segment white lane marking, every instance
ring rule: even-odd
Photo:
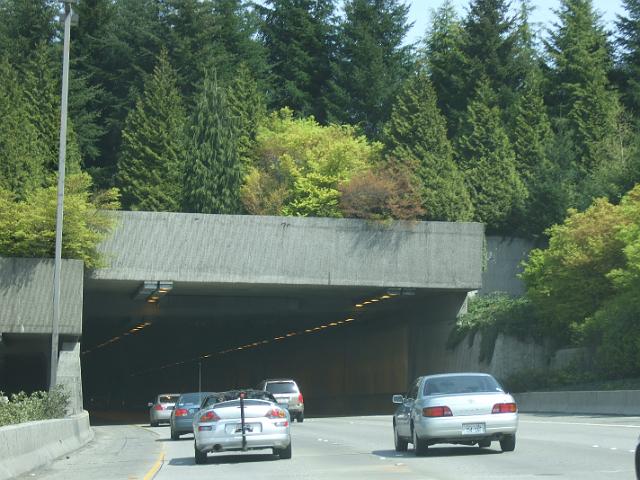
[[[635,453],[635,450],[630,450],[627,452],[631,453]]]
[[[379,457],[379,460],[386,460],[386,457]]]
[[[614,450],[613,451],[617,450],[617,447],[610,447],[610,450]]]
[[[599,448],[599,445],[592,445],[593,448]]]
[[[520,423],[537,424],[544,424],[567,425],[594,426],[603,427],[633,428],[640,428],[640,425],[631,425],[609,424],[592,423],[582,422],[557,422],[535,421],[520,421]]]
[[[321,441],[325,442],[329,442],[329,440],[327,439],[325,439]]]

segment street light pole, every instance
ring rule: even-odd
[[[66,158],[67,116],[69,73],[70,41],[70,32],[73,13],[71,4],[75,0],[63,0],[65,9],[64,24],[63,59],[62,91],[61,96],[61,110],[58,175],[56,221],[53,292],[53,312],[51,346],[51,357],[49,390],[54,389],[57,383],[58,351],[60,314],[60,299],[62,235],[64,208],[65,156]]]

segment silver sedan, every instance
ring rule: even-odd
[[[239,451],[269,448],[282,459],[290,459],[292,455],[289,412],[272,401],[256,398],[247,398],[242,400],[237,399],[208,404],[209,399],[194,417],[193,423],[195,459],[196,464],[205,464],[208,452]]]
[[[408,443],[413,444],[416,455],[424,455],[430,445],[442,443],[477,445],[482,448],[490,447],[492,441],[499,441],[502,451],[511,451],[515,449],[518,420],[517,406],[513,397],[504,391],[500,385],[491,375],[479,373],[460,373],[425,376],[418,378],[412,385],[406,396],[394,395],[393,402],[399,405],[393,417],[393,428],[396,451],[406,451]]]

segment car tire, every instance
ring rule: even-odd
[[[478,442],[478,447],[481,448],[489,448],[491,445],[491,440],[487,440],[489,439],[485,440],[482,440]]]
[[[504,452],[511,452],[515,450],[516,442],[516,438],[515,434],[511,435],[505,435],[500,439],[500,443],[501,449]]]
[[[172,430],[171,431],[171,440],[179,440],[180,436],[181,435],[177,433]]]
[[[423,440],[419,438],[415,430],[412,425],[412,438],[414,447],[414,451],[416,456],[426,456],[428,449],[428,444]]]
[[[304,415],[303,413],[299,413],[297,416],[297,421],[298,423],[302,423],[304,420]]]
[[[207,456],[206,452],[203,452],[198,449],[194,441],[194,451],[195,463],[200,465],[201,464],[205,464],[207,460]]]
[[[158,427],[159,425],[159,423],[157,422],[151,421],[150,424],[151,427]]]
[[[399,437],[399,436],[395,422],[394,422],[393,426],[395,450],[398,452],[406,452],[408,449],[408,441]]]
[[[280,459],[291,459],[292,457],[292,446],[290,442],[287,447],[280,449],[274,449],[274,453],[277,453]]]

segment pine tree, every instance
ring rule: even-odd
[[[627,13],[627,16],[619,16],[616,24],[618,28],[618,33],[617,42],[621,49],[621,68],[623,77],[622,96],[625,105],[636,117],[640,116],[640,0],[623,0],[623,4]]]
[[[236,214],[240,212],[240,189],[242,182],[242,165],[238,155],[237,132],[230,115],[229,108],[224,90],[219,86],[214,72],[206,76],[196,106],[192,122],[190,151],[184,178],[184,207],[188,212],[207,213]]]
[[[255,143],[258,127],[267,116],[264,95],[259,90],[256,82],[245,64],[241,64],[238,68],[235,76],[226,91],[229,115],[233,119],[236,130],[238,155],[242,165],[243,178],[251,163],[251,155]]]
[[[0,4],[0,52],[9,56],[11,62],[14,66],[19,65],[24,61],[29,58],[34,49],[42,44],[51,45],[57,36],[57,24],[54,20],[58,12],[58,3],[48,0],[2,0]]]
[[[411,47],[403,44],[405,37],[411,26],[407,21],[409,7],[398,0],[348,0],[344,5],[345,15],[339,29],[338,44],[338,56],[335,75],[335,84],[332,89],[332,120],[341,123],[359,124],[370,137],[378,137],[384,123],[388,120],[394,98],[412,65]]]
[[[560,21],[546,43],[546,50],[552,61],[551,68],[548,75],[549,91],[549,101],[553,118],[565,120],[576,149],[578,170],[583,176],[596,169],[607,157],[603,147],[608,141],[607,137],[617,131],[617,124],[620,111],[617,95],[611,88],[608,77],[612,65],[611,50],[604,30],[590,0],[562,0],[558,14]]]
[[[463,74],[467,67],[467,61],[463,51],[463,33],[462,26],[451,0],[446,0],[438,10],[434,13],[429,30],[425,39],[425,57],[432,82],[438,98],[438,106],[447,121],[449,136],[455,139],[460,121],[466,110],[466,78]]]
[[[466,81],[467,102],[475,89],[480,78],[486,78],[489,82],[490,88],[497,94],[498,104],[503,110],[511,103],[514,90],[519,81],[514,63],[516,56],[516,25],[514,19],[509,16],[509,4],[507,0],[472,0],[469,7],[469,12],[463,24],[464,32],[463,51],[469,66],[465,69]]]
[[[79,4],[80,24],[72,29],[76,37],[71,47],[77,51],[78,67],[89,80],[91,87],[98,90],[96,98],[90,102],[90,108],[100,113],[100,126],[106,130],[97,146],[101,156],[90,162],[92,173],[98,174],[98,188],[112,187],[116,182],[117,163],[122,151],[122,133],[127,116],[135,108],[136,102],[144,90],[145,77],[153,72],[166,35],[159,20],[159,2],[155,0],[84,0]]]
[[[19,77],[6,58],[0,58],[0,77],[3,87],[0,91],[0,155],[0,188],[8,189],[21,198],[34,189],[43,185],[45,178],[45,166],[46,156],[45,145],[40,141],[37,129],[31,122],[32,117],[27,100],[25,97]]]
[[[122,193],[123,207],[135,210],[160,211],[179,211],[181,202],[181,191],[186,153],[185,138],[186,116],[177,86],[176,75],[168,60],[166,51],[162,51],[152,76],[146,81],[144,93],[138,100],[135,109],[131,111],[127,117],[123,133],[123,151],[118,163],[117,181]]]
[[[390,163],[402,165],[418,177],[421,188],[422,205],[426,213],[424,218],[428,220],[455,221],[467,221],[472,219],[473,209],[463,176],[454,161],[452,147],[447,137],[446,122],[437,107],[435,92],[426,73],[421,69],[407,79],[394,104],[389,122],[384,127],[384,138]]]
[[[510,227],[509,221],[522,210],[526,194],[525,188],[516,170],[514,153],[510,142],[502,124],[501,113],[496,105],[495,94],[491,90],[488,79],[481,79],[474,98],[469,105],[463,129],[457,145],[458,163],[465,177],[475,211],[475,220],[485,222],[489,231],[509,231]]]
[[[61,91],[59,76],[60,68],[59,62],[53,57],[55,51],[44,44],[36,46],[30,57],[24,61],[22,81],[25,95],[28,104],[31,117],[31,122],[36,128],[39,140],[46,152],[46,158],[45,171],[54,172],[58,169]],[[69,119],[67,129],[68,127],[65,165],[68,173],[79,173],[82,161],[73,122]]]
[[[289,107],[302,117],[312,115],[321,123],[325,122],[327,117],[325,99],[331,74],[331,50],[334,40],[334,0],[267,0],[267,8],[263,9],[263,22],[261,34],[268,53],[268,58],[273,76],[274,91],[271,100],[272,106],[276,108]]]

